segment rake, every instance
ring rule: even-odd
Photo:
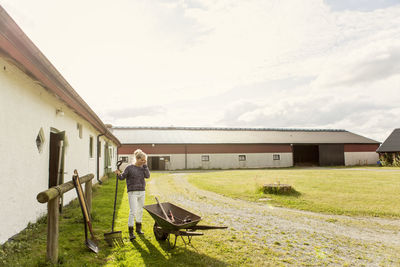
[[[114,231],[114,224],[115,218],[116,204],[118,188],[118,177],[116,177],[116,185],[114,202],[114,206],[112,222],[112,227],[111,232],[107,233],[104,233],[104,238],[108,245],[112,247],[115,246],[124,246],[124,243],[122,237],[122,232],[120,231]],[[117,167],[119,171],[120,166],[122,163],[122,161],[118,161],[117,163]]]

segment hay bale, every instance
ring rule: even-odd
[[[263,191],[264,193],[275,194],[289,194],[293,192],[294,190],[291,185],[285,184],[275,183],[273,184],[265,184],[263,187]]]

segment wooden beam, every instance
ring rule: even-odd
[[[69,182],[53,187],[38,194],[37,197],[38,202],[43,203],[49,202],[51,200],[74,188],[74,185],[72,181],[69,181]],[[94,178],[94,174],[89,174],[79,178],[82,185],[82,183],[86,183],[90,181]]]

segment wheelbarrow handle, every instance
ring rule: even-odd
[[[225,226],[216,226],[200,225],[195,225],[193,226],[188,228],[188,229],[195,230],[205,230],[222,229],[226,229],[229,227]]]

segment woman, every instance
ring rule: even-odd
[[[130,208],[128,223],[129,235],[131,241],[136,238],[133,232],[133,225],[136,218],[136,233],[143,234],[142,229],[142,221],[143,209],[145,197],[145,178],[150,178],[150,172],[147,165],[147,156],[142,150],[138,149],[134,153],[134,160],[133,164],[127,166],[122,174],[117,169],[116,174],[120,180],[126,179],[127,188]]]

